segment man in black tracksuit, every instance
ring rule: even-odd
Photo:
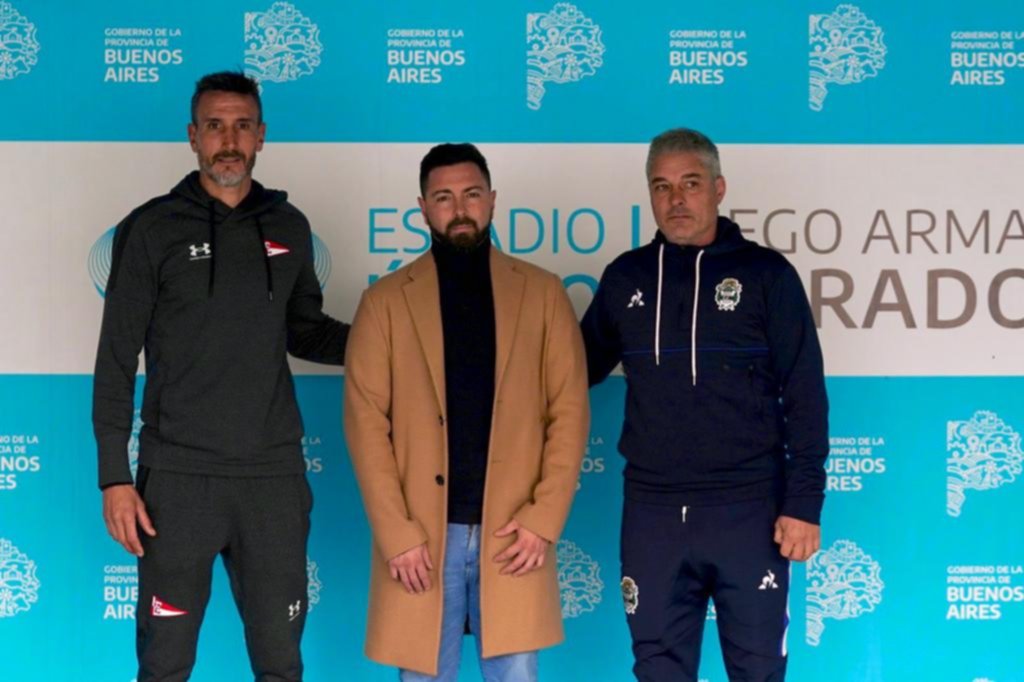
[[[717,215],[725,188],[715,144],[697,131],[678,129],[659,135],[651,144],[646,168],[652,207],[659,231],[651,244],[625,253],[608,266],[582,323],[591,385],[601,382],[620,361],[627,380],[626,415],[619,447],[626,460],[621,552],[623,597],[633,642],[636,677],[644,682],[696,680],[708,598],[714,601],[724,658],[730,680],[777,682],[785,678],[788,617],[789,560],[805,561],[819,548],[827,450],[827,406],[821,354],[810,309],[798,275],[782,255],[742,238],[737,224]]]
[[[200,165],[169,193],[134,210],[116,229],[95,371],[93,417],[108,532],[140,561],[137,624],[138,682],[187,680],[194,665],[198,634],[210,592],[212,565],[222,555],[243,622],[253,672],[258,681],[302,680],[300,645],[307,607],[306,548],[311,500],[301,448],[303,429],[286,355],[341,365],[349,327],[323,314],[321,290],[313,268],[312,237],[308,222],[282,192],[265,189],[250,176],[265,135],[257,83],[239,73],[217,73],[199,80],[193,100],[189,138]],[[134,487],[127,454],[139,351],[144,348],[146,366],[139,467]]]

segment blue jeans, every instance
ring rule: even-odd
[[[400,682],[456,682],[458,678],[465,624],[468,616],[469,626],[476,640],[476,649],[483,680],[487,682],[538,682],[537,652],[533,651],[486,658],[481,657],[480,620],[480,525],[448,524],[446,553],[444,561],[443,590],[444,588],[442,630],[439,656],[438,675],[433,676],[402,669],[400,673]]]

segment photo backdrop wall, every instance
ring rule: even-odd
[[[267,186],[285,189],[313,223],[319,275],[330,314],[350,320],[362,289],[428,249],[428,235],[416,204],[418,160],[437,141],[475,141],[489,159],[498,196],[492,234],[499,248],[559,273],[581,314],[607,262],[654,235],[643,171],[647,140],[669,126],[697,127],[719,142],[728,191],[721,210],[739,222],[749,238],[782,251],[798,266],[821,329],[831,403],[831,451],[821,553],[794,569],[789,642],[793,680],[1000,682],[1024,681],[1018,634],[1024,627],[1023,481],[1024,253],[1021,182],[1024,177],[1024,5],[1012,0],[885,2],[881,0],[640,4],[595,0],[497,3],[226,0],[164,3],[1,0],[0,5],[0,536],[0,633],[4,679],[128,681],[134,677],[135,561],[108,537],[102,524],[90,416],[91,375],[115,224],[134,207],[167,190],[196,164],[184,139],[193,84],[202,73],[236,67],[261,79],[269,140],[254,173]],[[310,614],[304,646],[309,680],[392,680],[396,674],[362,657],[370,540],[339,423],[344,374],[296,361],[297,389],[306,425],[305,458],[316,499],[308,561]],[[619,589],[618,544],[622,460],[617,451],[625,381],[617,375],[592,391],[593,424],[576,503],[558,550],[567,641],[542,655],[542,680],[630,680],[629,642]],[[194,680],[245,679],[243,634],[222,571],[218,571]],[[701,679],[725,682],[711,608]],[[462,678],[478,678],[469,660]]]

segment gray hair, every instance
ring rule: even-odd
[[[685,128],[677,128],[665,131],[654,138],[650,143],[646,166],[647,177],[650,178],[654,163],[657,157],[665,153],[690,152],[698,154],[701,158],[706,169],[714,180],[722,175],[718,150],[716,146],[707,136],[696,130]]]

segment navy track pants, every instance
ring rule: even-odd
[[[639,682],[697,682],[702,638],[710,597],[714,604],[725,666],[731,682],[781,682],[785,679],[790,572],[788,560],[781,556],[773,536],[778,507],[773,497],[742,502],[696,507],[664,506],[626,499],[624,505],[621,542],[622,590],[635,660],[634,672]]]

